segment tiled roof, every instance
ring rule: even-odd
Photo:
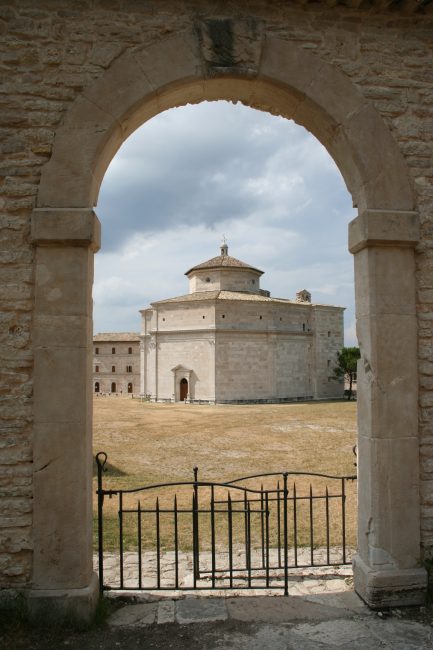
[[[196,292],[151,303],[155,305],[182,302],[187,302],[225,300],[259,302],[264,302],[268,303],[272,302],[285,303],[292,303],[293,301],[285,299],[272,298],[255,293],[239,292],[223,290],[216,290],[212,291]]]
[[[139,334],[134,332],[115,332],[113,333],[98,333],[93,336],[93,342],[129,342],[140,341]]]
[[[189,275],[192,271],[200,270],[222,268],[232,268],[253,270],[261,275],[264,273],[260,270],[248,264],[228,255],[219,255],[219,256],[212,258],[193,267],[184,274]]]
[[[161,300],[150,303],[154,305],[169,303],[184,302],[191,302],[212,300],[216,300],[220,292],[218,289],[213,291],[207,291],[192,293],[176,297]]]
[[[234,301],[253,302],[281,304],[290,304],[296,306],[315,306],[335,308],[342,308],[338,306],[318,303],[297,302],[293,300],[282,298],[274,298],[255,293],[229,291],[224,290],[209,291],[197,292],[163,300],[153,302],[152,305],[162,305],[166,304],[195,302],[216,301]]]

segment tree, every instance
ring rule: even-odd
[[[357,370],[357,362],[360,357],[360,351],[358,347],[343,347],[337,358],[338,364],[336,368],[334,368],[334,375],[335,379],[347,381],[349,383],[348,400],[350,400],[352,396],[352,386]]]

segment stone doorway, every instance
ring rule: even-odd
[[[188,395],[188,383],[187,379],[183,378],[182,378],[180,382],[180,401],[184,401],[187,399]]]
[[[297,45],[271,36],[263,39],[260,30],[249,35],[251,24],[240,22],[231,36],[240,44],[246,35],[255,47],[230,64],[215,50],[209,63],[214,31],[210,21],[188,34],[164,37],[156,45],[125,52],[74,101],[57,130],[52,157],[44,167],[32,224],[32,239],[36,247],[35,348],[35,419],[34,456],[42,466],[49,450],[57,448],[61,429],[63,471],[70,472],[76,489],[65,494],[55,490],[56,474],[34,475],[34,510],[33,603],[46,594],[68,608],[77,597],[94,603],[97,585],[91,569],[91,413],[88,407],[92,345],[88,324],[91,315],[92,258],[99,245],[99,223],[93,209],[104,172],[118,147],[136,127],[159,112],[180,104],[216,99],[237,101],[290,118],[305,126],[325,145],[341,172],[360,214],[349,227],[349,250],[354,254],[358,337],[362,354],[358,374],[359,436],[359,469],[358,554],[354,562],[356,591],[372,606],[415,604],[423,601],[427,574],[420,567],[419,472],[417,426],[417,335],[415,309],[414,248],[418,241],[418,220],[406,165],[387,125],[345,74]],[[70,346],[59,350],[45,329],[54,308]],[[66,376],[60,410],[50,399]],[[66,606],[63,595],[66,588],[71,595]],[[51,513],[48,531],[46,512]]]

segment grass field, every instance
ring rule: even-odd
[[[199,480],[224,482],[245,475],[269,472],[304,471],[343,475],[356,474],[352,449],[356,438],[356,403],[341,402],[265,405],[223,405],[153,404],[125,398],[94,398],[94,452],[105,451],[108,455],[108,470],[104,477],[104,486],[112,488],[133,488],[152,483],[192,481],[193,467],[199,466]],[[106,537],[107,550],[115,550],[117,542],[117,499],[105,501]],[[348,494],[348,542],[353,545],[356,537],[356,484],[351,484]],[[299,510],[299,543],[307,543],[309,539],[307,501]],[[315,545],[324,544],[324,510],[316,507],[314,517],[315,537]],[[190,516],[179,519],[179,544],[187,550],[190,545]],[[135,520],[124,528],[125,548],[134,548],[137,533]],[[190,486],[176,490],[179,509],[186,505],[191,506],[191,490]],[[159,504],[161,508],[173,506],[173,491],[159,490]],[[152,546],[154,533],[151,525],[143,525],[143,547]],[[146,496],[140,493],[141,508],[154,507],[156,494]],[[299,494],[308,492],[310,482],[300,478],[296,483]],[[201,539],[206,548],[209,542],[208,524],[203,521]],[[337,526],[340,512],[330,510],[331,533]],[[169,549],[172,540],[168,531],[162,538],[163,547]],[[221,521],[217,526],[224,536],[225,523]],[[270,489],[275,483],[264,480],[265,488]],[[323,480],[321,485],[314,485],[314,490],[324,489]],[[242,532],[242,521],[239,521],[239,536]]]

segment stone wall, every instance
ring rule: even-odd
[[[318,306],[313,305],[312,327],[315,334],[314,341],[314,348],[312,352],[313,360],[312,360],[314,371],[313,375],[314,387],[314,395],[319,398],[341,397],[343,386],[335,380],[333,371],[337,364],[338,354],[341,350],[344,337],[344,332],[343,315],[341,310],[332,307]]]
[[[160,332],[154,340],[147,341],[147,377],[145,392],[152,400],[161,401],[174,401],[179,399],[175,389],[173,368],[180,365],[192,371],[189,382],[189,399],[198,400],[214,401],[215,393],[213,363],[214,347],[214,333],[205,332],[189,333],[182,332],[169,334]]]
[[[289,336],[266,332],[230,331],[224,332],[218,331],[216,338],[216,367],[217,401],[221,402],[257,400],[259,395],[262,400],[308,398],[313,398],[309,347],[312,336],[302,334]]]
[[[75,99],[98,79],[126,50],[157,43],[171,33],[176,34],[199,28],[204,18],[232,20],[234,25],[252,25],[252,29],[240,29],[236,47],[255,62],[259,51],[255,39],[277,36],[283,41],[294,42],[342,72],[381,115],[406,159],[421,224],[421,238],[416,257],[417,304],[419,333],[419,423],[421,462],[421,537],[427,554],[433,547],[433,225],[433,168],[432,13],[413,14],[386,10],[387,3],[372,3],[369,11],[337,5],[329,9],[325,3],[300,4],[286,1],[240,0],[235,3],[188,0],[178,1],[94,0],[4,0],[0,7],[1,124],[0,271],[0,380],[1,384],[0,465],[0,587],[23,587],[32,581],[32,474],[43,469],[32,465],[33,375],[33,331],[34,274],[34,252],[30,239],[30,215],[36,203],[41,169],[50,158],[55,135]],[[199,64],[213,66],[211,58]],[[206,41],[201,49],[206,57]]]
[[[258,293],[260,289],[260,274],[253,271],[245,271],[241,274],[228,270],[221,271],[212,269],[200,272],[195,272],[193,277],[190,278],[189,285],[189,291],[192,293],[203,291],[223,290],[238,291],[248,291]]]

